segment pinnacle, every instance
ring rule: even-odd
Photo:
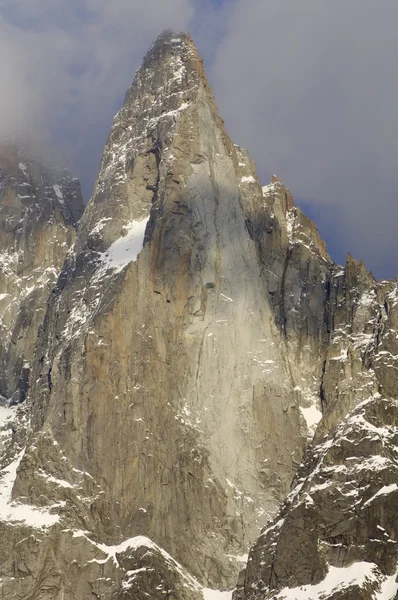
[[[149,67],[154,63],[158,63],[163,61],[169,56],[180,56],[186,54],[189,49],[193,49],[194,45],[192,39],[188,33],[184,32],[176,33],[171,30],[164,30],[158,37],[149,49],[144,58],[142,66],[144,69]]]
[[[272,177],[271,182],[272,184],[278,182],[278,183],[282,183],[282,182],[278,175],[274,174]]]
[[[183,42],[191,38],[187,32],[181,32],[177,33],[170,29],[166,29],[159,35],[153,46],[157,45],[168,44],[174,44]]]
[[[149,122],[154,119],[159,119],[163,113],[172,114],[175,110],[179,111],[193,100],[194,91],[201,82],[208,86],[201,59],[192,39],[188,33],[176,33],[170,30],[164,30],[147,52],[133,82],[126,95],[124,106],[120,114],[123,114],[124,108],[133,106],[134,115],[141,118],[145,117]]]

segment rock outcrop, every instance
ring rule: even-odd
[[[0,338],[0,396],[15,403],[24,402],[29,382],[29,374],[38,330],[45,314],[48,296],[57,279],[67,252],[74,242],[76,224],[83,211],[83,207],[79,184],[66,169],[47,166],[33,156],[29,148],[18,148],[9,142],[3,142],[0,146]]]
[[[323,414],[313,440],[294,479],[291,492],[274,521],[263,531],[251,551],[246,572],[242,575],[235,597],[249,599],[317,598],[349,600],[353,598],[394,600],[398,591],[397,568],[398,564],[396,499],[398,487],[396,445],[398,433],[398,387],[395,382],[395,373],[398,367],[396,317],[397,305],[397,284],[392,282],[377,283],[363,265],[349,256],[346,266],[328,279],[327,308],[330,340],[327,349],[320,392]]]
[[[393,511],[382,504],[394,491],[396,311],[398,290],[393,282],[376,283],[364,266],[350,258],[343,269],[332,262],[314,224],[294,205],[291,194],[277,177],[261,189],[254,165],[245,151],[232,143],[220,118],[197,51],[189,35],[164,32],[150,49],[114,122],[106,145],[94,193],[80,220],[75,240],[74,225],[80,215],[76,181],[65,175],[64,183],[40,175],[41,188],[31,179],[55,214],[44,218],[49,228],[39,265],[54,264],[54,277],[30,306],[17,329],[17,355],[4,332],[4,396],[14,395],[18,407],[0,406],[3,429],[12,422],[12,435],[3,437],[0,498],[0,588],[4,597],[71,599],[173,598],[183,600],[212,597],[212,589],[232,591],[251,545],[248,567],[239,577],[236,598],[288,597],[289,588],[318,586],[344,568],[350,597],[372,598],[381,582],[390,586],[395,567]],[[12,192],[6,219],[16,220],[18,191]],[[372,462],[379,453],[387,467],[374,478]],[[378,526],[392,539],[389,549],[381,549]],[[29,361],[29,377],[20,385],[20,367]],[[33,261],[36,235],[29,230],[29,256]],[[363,563],[370,565],[361,581],[354,567]],[[357,514],[353,488],[366,511]],[[14,235],[4,239],[4,248],[13,248]],[[30,278],[36,267],[25,263]],[[30,173],[24,161],[18,171]]]

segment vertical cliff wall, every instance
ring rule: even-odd
[[[294,204],[291,194],[277,177],[262,189],[253,163],[245,151],[231,142],[217,109],[197,51],[189,35],[164,32],[149,50],[114,122],[105,148],[94,193],[80,220],[75,240],[73,230],[79,211],[76,182],[65,175],[37,175],[8,150],[21,182],[43,191],[47,237],[36,244],[35,219],[25,219],[30,260],[37,260],[38,268],[54,261],[53,277],[43,286],[33,328],[27,318],[17,328],[18,367],[13,380],[7,367],[12,345],[4,332],[4,393],[22,403],[0,407],[4,434],[1,458],[0,555],[2,596],[36,599],[208,598],[208,588],[232,591],[251,545],[248,568],[239,578],[237,598],[286,597],[285,588],[318,584],[334,569],[346,565],[335,547],[345,543],[347,561],[378,561],[367,552],[350,515],[347,528],[336,524],[342,504],[334,504],[333,494],[351,498],[352,472],[338,467],[356,458],[355,485],[361,490],[362,462],[374,455],[373,438],[360,447],[349,435],[373,422],[375,428],[394,426],[391,398],[395,397],[396,285],[390,281],[378,285],[364,267],[350,257],[345,267],[333,264],[314,224]],[[8,220],[19,222],[20,189],[11,178],[5,193]],[[383,437],[383,457],[393,453],[393,437]],[[21,388],[19,370],[29,361],[29,377]],[[376,484],[362,500],[384,497]],[[8,252],[18,238],[15,233],[2,239]],[[37,268],[26,261],[26,272],[31,279]],[[380,478],[380,485],[393,486],[392,478]],[[387,555],[393,572],[394,552]]]
[[[29,381],[29,375],[38,329],[45,314],[48,296],[57,279],[67,252],[74,242],[76,224],[83,211],[83,207],[79,184],[66,169],[45,166],[28,147],[18,148],[7,141],[0,144],[0,367],[0,395],[16,404],[25,399]]]

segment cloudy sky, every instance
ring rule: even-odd
[[[203,57],[220,111],[235,142],[247,147],[256,161],[261,181],[266,184],[276,172],[290,188],[296,201],[315,219],[335,261],[344,262],[348,251],[365,262],[378,278],[395,276],[398,272],[398,115],[398,2],[392,0],[184,0],[0,0],[0,135],[32,136],[50,140],[68,160],[82,182],[87,199],[97,172],[102,149],[113,118],[147,48],[163,29],[190,30]]]

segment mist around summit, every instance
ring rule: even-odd
[[[211,85],[231,136],[254,156],[263,185],[268,183],[276,172],[293,191],[304,209],[316,220],[335,260],[343,265],[349,252],[366,263],[378,279],[394,277],[397,271],[395,257],[397,252],[395,232],[397,183],[395,164],[397,132],[395,109],[397,103],[395,23],[398,9],[391,0],[376,4],[354,0],[342,9],[337,5],[323,6],[313,0],[298,3],[254,0],[225,2],[182,0],[140,2],[119,0],[108,6],[98,0],[47,3],[41,0],[34,7],[26,0],[18,0],[0,5],[2,93],[0,103],[0,134],[14,138],[28,135],[50,145],[80,178],[86,203],[91,196],[104,144],[115,113],[121,106],[125,91],[146,50],[162,29],[190,30],[204,58]]]

